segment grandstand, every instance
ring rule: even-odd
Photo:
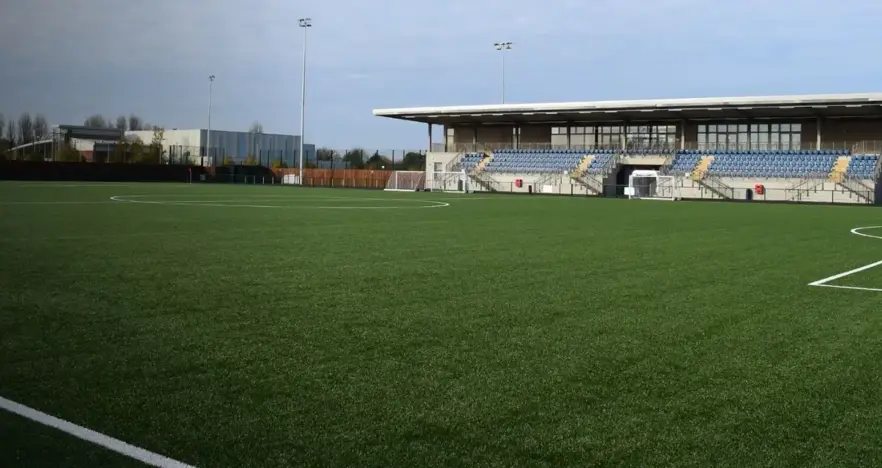
[[[443,151],[429,152],[426,166],[428,187],[437,173],[464,171],[472,181],[468,187],[477,191],[532,192],[565,194],[621,196],[633,170],[652,169],[674,178],[680,198],[752,199],[757,200],[856,203],[875,203],[882,160],[882,93],[588,102],[377,109],[373,115],[425,123],[429,126],[429,148],[438,148],[431,136],[435,124],[444,127]]]

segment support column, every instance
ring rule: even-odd
[[[627,148],[627,136],[628,128],[630,127],[630,123],[626,120],[621,127],[620,141],[621,139],[621,149],[624,153]]]
[[[814,149],[821,149],[822,141],[822,119],[821,117],[817,117],[816,122],[816,148]]]
[[[684,150],[686,149],[685,145],[686,135],[685,129],[687,122],[687,120],[683,119],[680,123],[680,150]]]
[[[519,150],[520,146],[521,132],[521,127],[519,124],[515,124],[513,128],[514,134],[513,143],[514,141],[514,148]]]
[[[434,151],[433,150],[433,125],[432,123],[428,123],[428,152]]]
[[[571,134],[572,122],[566,122],[567,136],[567,149],[572,149],[571,136]]]
[[[478,130],[479,126],[476,124],[473,129],[472,149],[470,150],[475,151],[479,151],[477,150],[478,138]]]

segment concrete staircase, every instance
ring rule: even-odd
[[[587,154],[582,160],[578,166],[573,172],[573,177],[578,177],[582,175],[588,168],[591,164],[595,157]]]
[[[488,152],[486,157],[481,160],[476,166],[473,170],[473,172],[483,171],[484,167],[492,160],[493,156],[493,154]]]
[[[831,172],[829,176],[829,180],[836,183],[841,183],[845,178],[846,173],[851,160],[851,156],[840,156],[835,163]]]
[[[703,156],[693,170],[691,179],[698,181],[705,178],[707,174],[709,165],[711,164],[714,159],[714,156]]]

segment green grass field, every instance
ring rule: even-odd
[[[399,193],[264,186],[6,183],[0,183],[0,396],[177,460],[202,467],[388,466],[469,466],[813,467],[882,466],[882,292],[807,286],[811,282],[882,260],[882,239],[854,236],[850,228],[882,225],[882,211],[869,207],[657,202],[583,198]],[[0,466],[138,466],[123,456],[0,409]],[[882,267],[838,280],[836,284],[882,289]]]

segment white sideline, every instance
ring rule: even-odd
[[[841,278],[870,269],[882,265],[882,261],[879,261],[825,278],[808,284],[810,286],[867,291],[882,292],[882,288],[875,288],[837,285],[832,285],[828,283]],[[853,234],[869,238],[882,239],[882,236],[878,236],[862,233],[861,230],[876,229],[882,229],[882,226],[866,226],[855,228],[849,231]]]
[[[7,399],[0,397],[0,408],[46,426],[52,427],[78,438],[98,445],[149,465],[162,468],[196,468],[192,466],[146,450],[75,424],[49,415]]]

